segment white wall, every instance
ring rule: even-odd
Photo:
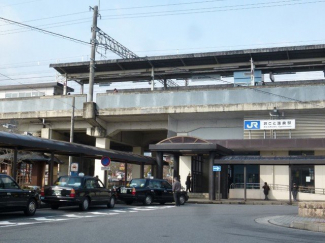
[[[180,156],[179,159],[179,172],[181,180],[181,184],[185,189],[186,185],[187,184],[185,184],[188,173],[192,172],[191,171],[191,156]]]
[[[101,165],[101,160],[96,159],[95,161],[95,165],[94,176],[98,176],[98,177],[101,181],[105,183],[104,178],[104,170],[101,170],[102,164]],[[98,148],[109,149],[110,147],[110,139],[104,138],[96,138],[96,147]]]
[[[276,165],[278,166],[274,166],[274,171],[275,179],[274,184],[281,185],[289,185],[289,166],[285,165]]]
[[[315,165],[315,188],[325,188],[325,166],[323,165]]]

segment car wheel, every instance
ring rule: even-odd
[[[24,211],[24,214],[28,216],[31,216],[35,214],[37,206],[37,204],[35,200],[36,199],[30,199],[27,205],[27,207]]]
[[[152,196],[148,195],[145,197],[145,199],[143,203],[145,205],[150,205],[152,202]]]
[[[182,195],[179,197],[179,201],[181,205],[184,205],[186,201],[185,197],[186,196]]]
[[[52,205],[50,206],[52,210],[56,210],[60,207],[57,205]]]
[[[114,208],[115,204],[115,197],[111,197],[107,205],[108,208]]]
[[[87,196],[86,199],[85,197],[79,207],[82,211],[87,211],[89,208],[89,199]]]
[[[129,200],[125,202],[127,205],[130,205],[134,202],[131,200]]]

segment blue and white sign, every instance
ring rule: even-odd
[[[112,160],[108,157],[103,157],[101,160],[101,164],[104,166],[109,166],[111,161]]]
[[[293,119],[281,119],[277,120],[245,120],[244,123],[244,130],[288,130],[295,129],[295,120]]]
[[[244,129],[247,130],[260,130],[260,122],[259,120],[255,120],[249,121],[251,120],[245,120],[244,123]]]
[[[219,165],[215,165],[217,166],[213,166],[213,171],[216,172],[220,172],[221,170],[221,166]]]

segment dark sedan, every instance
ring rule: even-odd
[[[65,176],[59,177],[53,186],[42,188],[41,193],[41,199],[43,203],[49,204],[52,209],[57,209],[63,206],[78,206],[83,211],[88,210],[90,205],[107,205],[108,208],[114,208],[116,199],[115,192],[109,189],[106,189],[103,184],[99,179],[95,177],[79,175],[80,176]]]
[[[31,216],[35,214],[36,210],[40,207],[41,203],[39,198],[39,194],[35,191],[31,190],[24,190],[20,188],[13,178],[5,174],[0,174],[0,212],[23,211],[27,216]]]
[[[172,185],[165,180],[161,179],[132,179],[126,187],[121,187],[117,189],[118,199],[125,202],[127,204],[132,204],[134,201],[143,202],[144,205],[149,205],[153,202],[157,202],[161,204],[164,204],[168,202],[174,202],[173,194],[172,189]],[[180,198],[180,202],[182,205],[188,200],[188,196],[185,191],[181,191]]]

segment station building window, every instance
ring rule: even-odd
[[[291,173],[292,183],[296,183],[299,187],[314,188],[315,186],[315,172],[314,165],[292,165],[291,168]]]
[[[246,168],[246,187],[249,189],[259,189],[260,187],[259,182],[260,184],[260,176],[259,165],[247,165]],[[237,188],[244,188],[244,165],[234,165],[232,169],[233,176],[232,174],[233,181],[231,182],[235,183]]]

